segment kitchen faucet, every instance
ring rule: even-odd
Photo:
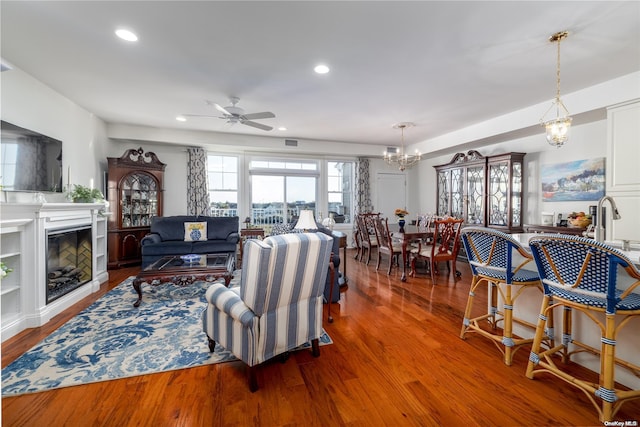
[[[603,207],[604,201],[608,200],[611,206],[613,212],[612,217],[613,220],[619,220],[621,217],[618,211],[616,204],[614,200],[611,196],[603,196],[598,202],[597,208],[595,232],[594,236],[596,241],[603,242],[605,238],[605,234],[603,212]]]

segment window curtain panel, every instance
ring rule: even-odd
[[[207,179],[207,158],[206,151],[202,148],[187,148],[188,158],[187,194],[188,215],[210,215],[209,197]]]
[[[355,193],[355,214],[364,213],[368,213],[373,211],[373,206],[371,200],[370,173],[370,162],[368,158],[358,158],[355,170],[355,186],[356,184]],[[353,222],[353,234],[354,236],[357,224],[355,220]]]

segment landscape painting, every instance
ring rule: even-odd
[[[596,201],[605,195],[605,157],[593,159],[581,160],[564,163],[541,165],[541,175],[543,202],[588,201]]]

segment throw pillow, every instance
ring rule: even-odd
[[[184,237],[184,241],[207,241],[207,222],[184,222],[184,229],[185,230]]]
[[[271,231],[270,235],[273,236],[277,235],[290,233],[293,232],[293,227],[291,224],[287,223],[281,223],[279,224],[274,224]]]

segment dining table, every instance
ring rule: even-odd
[[[401,230],[398,224],[388,224],[390,235],[391,233],[392,238],[398,240],[402,246],[402,272],[401,281],[406,282],[407,278],[408,252],[408,248],[411,243],[422,239],[426,239],[433,236],[433,230],[413,225],[405,225]]]

